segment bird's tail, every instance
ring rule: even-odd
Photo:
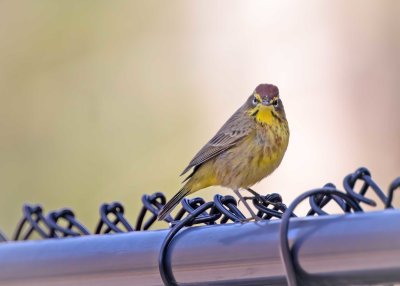
[[[158,220],[160,221],[165,219],[171,212],[180,202],[185,196],[191,193],[191,186],[188,186],[191,184],[186,184],[179,190],[177,194],[175,194],[173,198],[169,201],[166,204],[162,209],[158,215]]]

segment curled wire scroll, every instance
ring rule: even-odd
[[[305,192],[295,199],[289,207],[284,204],[280,195],[276,193],[245,198],[251,201],[259,217],[264,220],[281,219],[280,240],[280,251],[286,274],[287,281],[289,286],[302,285],[307,278],[299,265],[295,265],[288,242],[289,218],[297,215],[293,211],[301,202],[307,199],[310,206],[306,216],[325,215],[330,215],[324,208],[330,203],[336,204],[343,213],[358,212],[363,212],[365,206],[376,207],[378,203],[367,196],[367,192],[374,192],[384,209],[393,208],[392,202],[395,190],[400,189],[400,176],[390,184],[387,196],[373,180],[369,171],[365,168],[360,168],[343,179],[343,191],[338,190],[335,185],[329,183],[321,188]],[[181,208],[174,217],[168,216],[165,220],[169,225],[171,229],[164,241],[159,254],[159,266],[160,274],[165,285],[177,285],[167,255],[168,248],[173,238],[183,227],[200,224],[212,225],[248,220],[238,207],[238,203],[234,197],[216,194],[211,202],[205,202],[203,198],[183,199]],[[41,206],[37,205],[24,205],[22,218],[18,224],[13,240],[25,240],[32,239],[35,235],[43,239],[79,236],[92,234],[86,227],[77,220],[72,210],[66,209],[50,212],[45,215]],[[149,230],[156,221],[158,213],[166,203],[166,198],[162,193],[158,192],[151,195],[142,195],[142,207],[137,218],[135,228],[130,225],[124,214],[124,207],[118,202],[100,205],[100,218],[93,234],[105,234]],[[7,240],[6,236],[0,232],[0,242]],[[361,187],[356,189],[357,182],[361,182]]]

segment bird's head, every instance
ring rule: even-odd
[[[279,121],[286,120],[286,117],[282,101],[279,97],[279,91],[277,87],[271,84],[261,84],[256,87],[253,93],[248,99],[246,103],[248,114],[256,119],[259,123],[272,125],[274,121]]]

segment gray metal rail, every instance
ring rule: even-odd
[[[19,242],[5,242],[0,244],[0,285],[144,285],[163,285],[158,270],[158,260],[159,250],[168,230],[161,230],[109,235],[86,236],[74,238]],[[335,216],[296,218],[291,220],[289,236],[297,264],[307,274],[305,285],[368,285],[392,282],[400,282],[400,211],[394,210]],[[184,228],[173,240],[168,251],[172,270],[179,284],[192,285],[286,285],[283,268],[279,255],[279,220],[255,223],[233,224]]]

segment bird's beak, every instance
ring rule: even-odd
[[[267,99],[263,100],[262,101],[262,105],[267,106],[268,106],[272,105],[272,101],[271,101]]]

